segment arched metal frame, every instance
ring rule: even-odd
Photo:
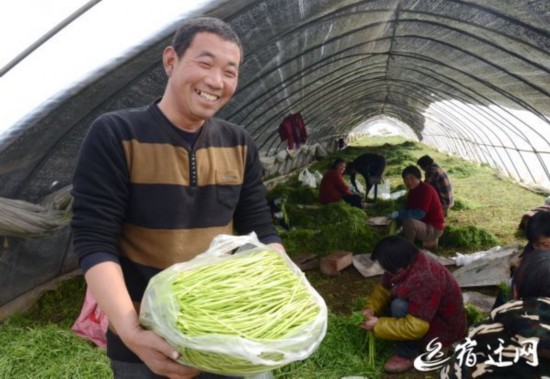
[[[467,159],[488,163],[513,176],[533,182],[536,178],[524,153],[530,153],[550,181],[544,147],[550,145],[550,26],[550,5],[548,1],[420,1],[404,0],[320,1],[244,0],[218,1],[205,4],[203,13],[229,21],[241,37],[245,53],[238,90],[232,101],[219,115],[243,126],[256,140],[262,154],[275,154],[286,145],[279,140],[278,125],[289,112],[301,112],[309,132],[309,143],[329,143],[332,136],[343,135],[371,118],[386,115],[406,123],[421,140]],[[128,59],[99,70],[76,87],[67,91],[16,125],[7,142],[0,146],[0,158],[18,169],[4,170],[8,185],[0,191],[0,196],[37,200],[52,190],[54,178],[60,185],[68,185],[79,143],[91,121],[101,113],[119,108],[146,104],[161,95],[165,79],[160,63],[160,51],[170,42],[171,28],[128,55]],[[25,150],[40,132],[46,131],[40,149],[30,154]],[[535,123],[517,115],[518,110],[529,112]]]
[[[232,100],[218,115],[244,127],[256,140],[262,155],[273,155],[287,146],[279,138],[278,127],[288,112],[300,112],[306,123],[310,143],[332,143],[335,137],[347,134],[360,124],[389,117],[408,126],[419,139],[443,151],[488,164],[527,183],[550,186],[550,1],[546,0],[298,0],[212,0],[193,11],[193,15],[215,16],[229,22],[238,33],[244,46],[245,58],[240,70],[240,84]],[[161,52],[168,43],[178,23],[173,23],[145,42],[136,40],[135,48],[49,99],[40,107],[11,127],[0,142],[0,196],[37,202],[53,192],[70,184],[79,147],[92,121],[103,112],[150,104],[163,93],[166,78],[161,63]],[[8,253],[0,251],[0,286],[17,290],[0,294],[0,306],[32,288],[76,267],[75,256],[71,253],[70,232],[67,228],[62,233],[38,240],[12,241]],[[59,65],[65,64],[66,58],[59,55]],[[123,17],[133,17],[129,9]],[[56,38],[54,31],[47,38]]]

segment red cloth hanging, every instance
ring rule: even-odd
[[[298,147],[306,142],[308,136],[304,121],[300,113],[294,113],[296,114],[291,114],[285,117],[283,121],[280,125],[278,130],[281,141],[287,141],[288,149],[294,149],[295,146]]]
[[[287,141],[287,144],[289,149],[293,149],[295,144],[292,123],[290,117],[291,116],[287,116],[280,125],[278,131],[281,141]]]
[[[292,122],[295,130],[297,130],[298,137],[297,142],[298,140],[300,144],[302,144],[306,143],[307,139],[308,136],[306,127],[302,117],[300,113],[295,113],[297,114],[292,115]]]

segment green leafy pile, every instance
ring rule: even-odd
[[[283,185],[280,184],[270,191],[268,195],[268,199],[271,200],[279,198],[284,199],[285,203],[296,204],[314,204],[318,203],[318,189],[304,186],[299,183],[293,185],[292,182],[288,182]]]
[[[454,164],[448,166],[446,170],[449,175],[453,178],[467,178],[475,174],[479,168],[475,165],[471,163],[467,162],[455,163],[457,162],[453,160]]]
[[[325,255],[335,251],[349,251],[356,254],[370,252],[378,241],[382,238],[382,234],[370,228],[367,224],[368,217],[366,211],[351,206],[344,202],[340,202],[314,207],[305,207],[294,204],[287,204],[286,207],[291,226],[291,230],[280,232],[284,245],[290,255],[302,253],[315,253],[321,255]]]
[[[377,355],[369,355],[369,337],[367,332],[359,327],[357,315],[336,315],[329,313],[327,334],[317,351],[307,360],[293,363],[273,371],[275,378],[294,378],[307,379],[330,378],[339,378],[347,376],[362,376],[370,378],[381,378],[380,366],[389,356],[393,349],[392,344],[387,341],[376,340]],[[376,362],[375,366],[371,366],[371,358]]]
[[[450,225],[445,227],[445,231],[439,240],[441,245],[449,246],[471,250],[472,249],[479,249],[488,248],[499,245],[499,240],[493,235],[482,228],[472,225],[461,227]]]
[[[455,197],[453,206],[451,212],[461,211],[466,210],[472,210],[480,207],[477,205],[463,198],[457,197]]]
[[[487,314],[486,314],[481,310],[479,308],[472,304],[465,304],[465,308],[467,317],[467,322],[468,326],[472,326],[472,325],[483,321],[487,319]]]

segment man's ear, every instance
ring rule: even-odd
[[[177,53],[172,46],[169,46],[164,49],[163,54],[163,65],[166,73],[168,77],[170,77],[173,71],[178,58]]]

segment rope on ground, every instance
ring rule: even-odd
[[[40,237],[51,234],[69,224],[71,219],[72,197],[70,193],[71,186],[68,186],[46,197],[41,204],[35,204],[20,200],[5,198],[0,198],[0,236],[9,237],[32,238]]]

